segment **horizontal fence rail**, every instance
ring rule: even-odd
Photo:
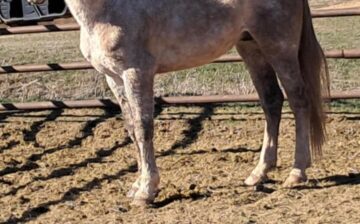
[[[54,32],[76,31],[80,29],[79,25],[76,23],[72,23],[68,24],[58,24],[38,25],[29,26],[11,27],[4,27],[0,28],[0,35],[6,35],[27,34],[41,33]]]
[[[20,103],[8,103],[0,104],[0,111],[32,110],[40,110],[61,109],[72,108],[70,109],[93,108],[99,108],[118,107],[118,103],[114,100],[108,99],[102,99],[98,100],[93,100],[71,101],[54,101],[42,102]],[[259,98],[257,94],[253,94],[249,95],[226,95],[204,96],[191,96],[169,97],[164,97],[156,98],[155,103],[163,105],[183,105],[190,104],[195,105],[204,104],[227,103],[251,103],[258,102]],[[333,92],[327,100],[351,99],[355,99],[360,98],[360,91],[349,91],[347,92]]]
[[[33,65],[20,65],[0,66],[0,74],[28,73],[37,72],[63,71],[78,70],[82,70],[93,69],[92,65],[88,62],[73,62],[69,63],[61,63],[57,64],[55,63],[51,64]],[[336,50],[326,51],[325,54],[327,58],[348,59],[353,59],[360,58],[360,49],[351,49],[349,50]],[[231,55],[227,55],[219,58],[211,63],[224,63],[241,62],[242,58],[238,56]]]
[[[312,17],[315,18],[321,18],[338,17],[342,17],[355,16],[359,16],[360,14],[360,8],[348,8],[344,9],[335,9],[317,10],[313,10],[312,13]]]
[[[0,28],[0,35],[4,35],[27,34],[37,33],[52,32],[56,32],[75,31],[80,29],[79,25],[77,23],[73,22],[74,23],[64,24],[59,24],[37,25],[32,26],[14,27],[6,27]],[[350,8],[346,9],[342,9],[324,10],[313,10],[312,13],[313,18],[339,17],[350,16],[360,16],[360,8]]]
[[[0,68],[0,74],[4,74],[23,73],[44,72],[55,71],[65,71],[78,70],[82,70],[93,69],[92,65],[88,62],[72,62],[70,63],[62,63],[56,64],[58,63],[48,64],[30,65],[2,66]]]

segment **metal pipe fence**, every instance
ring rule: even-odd
[[[41,110],[60,109],[64,109],[99,108],[114,107],[118,107],[118,103],[114,100],[108,99],[95,99],[93,100],[63,101],[32,102],[28,103],[6,103],[0,104],[0,111],[15,110]],[[163,97],[156,98],[155,101],[157,104],[166,105],[192,105],[213,104],[234,103],[238,102],[249,103],[254,103],[259,102],[259,98],[257,94],[253,94],[249,95],[227,95],[205,96],[185,96]],[[352,99],[356,99],[360,98],[360,91],[349,91],[347,92],[336,92],[332,93],[330,97],[324,99],[327,100]]]
[[[92,65],[88,62],[84,61],[82,62],[60,63],[45,64],[23,65],[18,65],[0,66],[0,75],[3,74],[26,73],[40,72],[63,71],[80,70],[84,70],[93,69]],[[326,51],[324,55],[328,58],[345,59],[360,59],[360,49],[351,49],[347,50],[345,49],[336,50]],[[242,58],[240,56],[232,55],[226,55],[219,58],[211,63],[225,63],[242,62]]]
[[[12,103],[0,104],[0,111],[9,110],[32,110],[49,109],[72,108],[83,108],[106,107],[111,107],[118,106],[117,102],[113,100],[103,100],[64,101],[34,102],[30,103]],[[220,103],[243,102],[258,102],[259,98],[256,94],[251,95],[245,95],[241,96],[237,95],[198,96],[163,97],[157,98],[156,103],[175,105],[180,104],[197,104]],[[71,63],[61,63],[30,65],[13,65],[0,67],[0,74],[26,73],[39,72],[62,71],[77,70],[94,69],[89,62],[73,62]],[[6,27],[0,28],[0,35],[30,34],[35,33],[55,32],[74,31],[79,30],[79,25],[76,23],[68,24],[54,24],[19,27]],[[337,17],[350,16],[360,16],[360,8],[351,8],[353,9],[331,10],[316,10],[312,11],[313,18]],[[347,59],[360,59],[360,49],[337,50],[325,51],[326,58]],[[333,92],[328,100],[347,99],[360,99],[360,91],[352,91],[350,92]],[[226,55],[212,62],[213,63],[221,63],[242,62],[241,57],[232,55]]]

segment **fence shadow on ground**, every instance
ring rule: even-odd
[[[99,188],[103,182],[115,180],[126,175],[137,171],[137,165],[133,164],[128,167],[123,169],[113,175],[103,175],[88,182],[78,187],[74,187],[64,192],[60,199],[42,203],[25,211],[18,218],[12,217],[2,223],[22,223],[35,220],[40,216],[50,211],[50,207],[56,205],[71,201],[75,201],[82,193],[91,191],[96,188]],[[203,127],[203,123],[214,114],[214,106],[204,106],[202,111],[197,117],[188,119],[188,129],[183,132],[183,138],[172,145],[169,150],[159,154],[158,157],[163,157],[177,154],[182,155],[190,155],[212,153],[236,153],[251,152],[258,153],[261,149],[232,148],[216,151],[210,151],[200,150],[188,153],[179,150],[187,147],[193,143],[199,138],[199,134]],[[93,130],[101,123],[114,116],[114,111],[104,111],[104,114],[93,120],[87,121],[81,131],[83,135],[70,140],[65,144],[61,146],[45,150],[41,153],[31,155],[27,158],[28,163],[19,167],[10,168],[6,168],[0,172],[0,176],[21,171],[28,171],[38,168],[36,162],[42,159],[43,156],[54,153],[65,148],[79,146],[88,137],[94,135]],[[104,159],[111,156],[117,150],[131,144],[131,139],[127,137],[123,142],[115,144],[111,149],[101,149],[96,152],[96,156],[85,159],[78,163],[71,164],[64,168],[55,169],[47,176],[35,178],[31,181],[45,181],[72,175],[80,168],[85,168],[88,164],[95,163],[102,163]],[[317,189],[345,185],[356,185],[360,184],[360,174],[356,174],[352,176],[347,176],[337,175],[309,181],[314,183],[313,186],[305,186],[298,188],[299,190],[308,189]],[[184,200],[200,200],[207,197],[211,197],[211,193],[195,193],[187,195],[179,194],[173,194],[162,200],[154,202],[154,208],[160,208],[168,205],[174,202]],[[53,113],[48,115],[44,120],[32,125],[30,135],[32,139],[36,139],[36,135],[43,124],[56,118],[57,114]],[[31,184],[31,182],[23,186],[20,186],[9,191],[6,195],[14,195],[21,189]],[[329,182],[331,183],[323,187],[315,185],[318,182]],[[156,109],[156,116],[160,114],[163,108],[161,107]],[[267,192],[265,188],[266,193],[272,193],[273,189]],[[12,183],[3,183],[7,185]]]
[[[175,154],[176,150],[185,148],[193,143],[197,140],[199,136],[199,132],[203,129],[203,123],[205,120],[210,118],[213,114],[216,106],[209,105],[205,105],[202,111],[197,117],[190,119],[189,118],[187,122],[189,126],[190,127],[186,130],[182,132],[184,136],[182,140],[176,142],[171,146],[169,150],[160,153],[157,157],[163,157]]]
[[[112,156],[118,149],[123,148],[130,144],[131,140],[128,136],[124,141],[120,143],[116,143],[114,146],[109,149],[101,149],[96,152],[96,156],[90,158],[86,158],[86,159],[78,163],[71,164],[64,168],[61,168],[53,170],[48,176],[41,176],[33,178],[33,180],[27,183],[12,189],[8,192],[4,194],[2,196],[16,195],[16,193],[20,190],[25,188],[29,186],[33,183],[37,181],[47,181],[52,179],[56,179],[68,176],[71,176],[75,174],[75,172],[81,168],[86,168],[90,164],[98,164],[103,162],[105,158]]]
[[[7,123],[6,119],[10,117],[12,117],[24,113],[20,111],[15,111],[17,112],[6,112],[0,113],[0,124],[3,123]],[[9,142],[4,146],[0,147],[0,154],[5,152],[6,151],[11,150],[16,147],[16,146],[20,144],[20,141],[16,140],[12,140]],[[8,135],[10,135],[9,133]]]
[[[80,187],[74,187],[65,192],[59,200],[55,200],[43,203],[33,208],[26,210],[19,218],[11,217],[2,224],[23,223],[28,222],[36,219],[40,216],[50,211],[50,207],[67,202],[71,201],[75,201],[81,194],[85,192],[89,192],[96,188],[99,188],[103,182],[108,181],[116,180],[123,176],[127,174],[136,172],[136,165],[134,164],[125,169],[120,170],[120,171],[113,175],[105,175],[100,178],[96,178]]]
[[[36,139],[37,134],[40,132],[44,124],[48,122],[54,121],[63,114],[64,110],[60,109],[62,110],[52,110],[43,120],[35,122],[31,125],[30,130],[25,130],[23,131],[23,135],[24,141],[29,142],[34,142],[35,146],[38,146]]]
[[[102,182],[114,180],[130,172],[136,172],[136,164],[133,164],[126,169],[122,169],[116,175],[105,175],[100,178],[95,178],[81,187],[75,187],[70,189],[64,193],[61,199],[47,202],[41,204],[24,212],[20,218],[11,217],[3,223],[22,223],[34,220],[41,215],[50,211],[50,206],[76,200],[82,192],[90,191],[95,188],[99,187]],[[41,160],[46,155],[51,154],[66,148],[72,148],[81,145],[82,141],[94,134],[93,131],[99,124],[114,116],[119,111],[109,111],[105,110],[103,115],[100,116],[95,119],[86,122],[80,132],[83,135],[80,137],[76,137],[65,144],[54,148],[44,150],[43,153],[33,154],[27,158],[27,163],[19,167],[7,167],[0,171],[0,176],[1,176],[22,171],[30,171],[39,167],[35,162]],[[122,143],[116,143],[111,149],[101,149],[97,152],[95,157],[88,158],[81,162],[76,164],[72,164],[66,168],[62,168],[52,171],[48,176],[35,178],[30,182],[24,185],[14,188],[10,191],[4,194],[3,196],[14,195],[21,189],[25,188],[35,181],[45,181],[55,178],[59,178],[73,174],[78,169],[85,167],[91,163],[101,163],[106,158],[112,155],[117,150],[131,143],[130,137],[126,137]],[[61,116],[62,111],[52,111],[45,119],[34,123],[31,127],[29,131],[24,132],[24,137],[28,141],[35,141],[37,133],[39,133],[44,124],[49,121],[54,121],[57,117]],[[3,183],[10,186],[13,184],[9,182]],[[39,147],[45,148],[39,145],[37,146]]]
[[[21,141],[14,140],[12,140],[5,145],[7,146],[0,147],[0,154],[6,151],[10,150],[14,148],[21,143],[19,142]]]
[[[26,211],[18,218],[10,218],[3,223],[19,223],[28,222],[34,220],[41,215],[50,211],[50,207],[59,204],[69,201],[73,201],[77,199],[81,193],[90,191],[95,188],[99,187],[104,181],[117,179],[129,173],[133,173],[137,171],[137,164],[133,164],[127,168],[120,170],[116,175],[105,175],[100,178],[95,178],[91,181],[81,187],[72,188],[63,194],[61,199],[43,203]],[[112,113],[107,113],[102,116],[92,121],[87,122],[82,131],[85,134],[80,138],[76,138],[70,141],[65,145],[46,150],[39,154],[34,154],[29,157],[28,158],[29,163],[34,165],[26,164],[20,167],[8,168],[0,171],[0,176],[21,171],[29,171],[38,168],[35,162],[41,159],[45,155],[50,154],[68,147],[73,147],[82,143],[80,142],[92,134],[91,130],[97,126],[97,125],[113,115]],[[62,168],[52,171],[48,176],[36,178],[31,182],[38,181],[44,181],[56,178],[59,178],[71,175],[78,169],[86,166],[90,163],[101,163],[103,159],[111,155],[118,149],[131,143],[131,139],[127,138],[121,143],[116,145],[112,148],[107,150],[102,149],[97,152],[97,156],[92,158],[88,158],[81,162],[76,164],[72,164],[66,168]],[[184,138],[180,141],[176,142],[167,153],[160,155],[163,156],[173,155],[176,149],[184,148],[196,141],[198,134],[203,128],[202,122],[211,116],[215,108],[206,106],[201,114],[197,117],[188,121],[189,125],[189,129],[184,132]],[[155,204],[155,207],[163,207],[177,200],[188,199],[197,200],[209,196],[209,195],[194,194],[188,196],[180,195],[173,195]],[[13,195],[15,194],[20,190],[32,183],[27,183],[26,185],[20,186],[9,191],[6,195]],[[163,108],[159,107],[155,110],[156,116],[160,114]],[[36,127],[41,126],[40,122],[33,128],[39,131]],[[46,118],[42,123],[46,122]]]
[[[103,122],[110,118],[115,116],[118,111],[114,112],[113,110],[104,110],[104,114],[95,119],[87,121],[79,132],[83,134],[79,137],[76,137],[63,145],[48,149],[40,145],[36,145],[44,150],[40,153],[33,154],[26,158],[25,164],[18,166],[12,167],[14,166],[9,166],[0,171],[0,177],[6,175],[22,171],[30,171],[39,168],[39,166],[36,162],[42,159],[46,155],[52,154],[56,152],[60,151],[66,148],[73,148],[80,145],[86,139],[90,136],[93,136],[93,129]],[[39,128],[41,126],[47,121],[48,117],[43,121],[39,122],[32,128],[37,129],[29,136],[32,138],[36,138],[36,134],[40,131]],[[56,115],[59,113],[58,111]]]

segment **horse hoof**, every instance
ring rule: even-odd
[[[288,178],[286,180],[283,185],[284,188],[292,188],[297,186],[302,183],[306,182],[307,178],[301,175],[296,175],[290,174]]]
[[[154,201],[143,199],[134,199],[131,204],[133,206],[141,208],[148,208],[153,202]]]
[[[265,175],[261,176],[262,175],[256,175],[252,173],[251,173],[249,177],[244,181],[245,185],[250,186],[255,186],[267,180],[267,177]]]
[[[155,193],[150,193],[150,194],[146,192],[141,191],[141,189],[138,189],[133,196],[133,200],[131,204],[134,206],[139,207],[148,207],[154,202],[156,195]],[[158,190],[154,191],[157,192],[157,191]]]

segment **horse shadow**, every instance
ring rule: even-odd
[[[343,175],[335,175],[322,178],[318,179],[312,179],[308,180],[308,184],[302,186],[298,186],[293,189],[302,190],[309,190],[324,189],[333,188],[331,187],[345,186],[360,185],[360,173],[353,173],[355,174]],[[319,183],[328,183],[323,186],[319,186]]]
[[[211,196],[211,193],[209,192],[201,193],[197,192],[193,192],[188,195],[183,195],[185,194],[178,193],[171,195],[160,201],[156,201],[150,206],[153,208],[157,209],[162,208],[177,201],[187,200],[196,201],[201,200],[207,198]]]

